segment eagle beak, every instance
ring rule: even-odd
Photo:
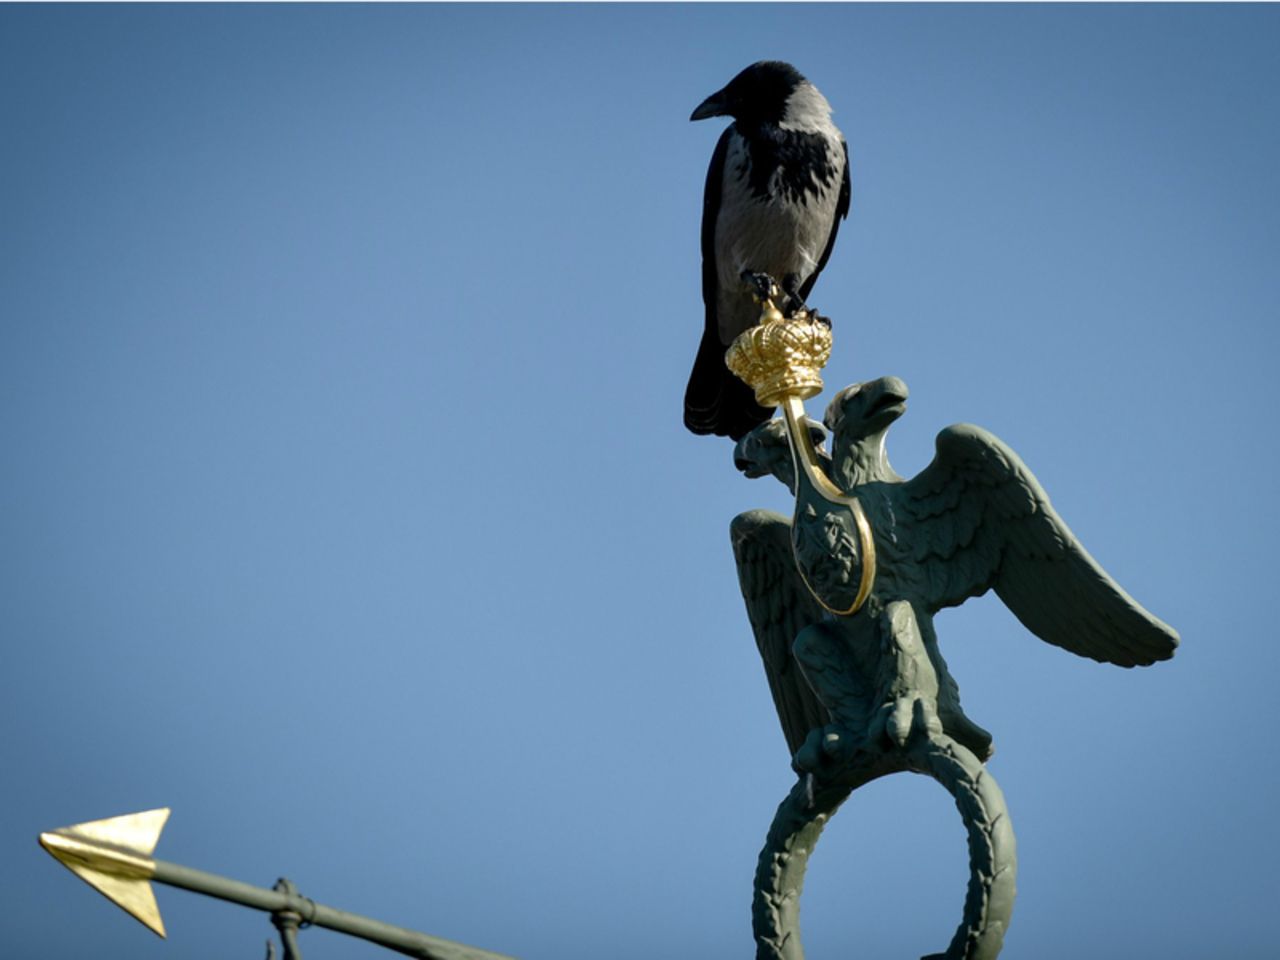
[[[728,105],[723,90],[709,96],[691,114],[690,121],[696,121],[718,116],[728,115]]]

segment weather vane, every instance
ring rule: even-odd
[[[803,401],[822,390],[820,372],[831,350],[830,326],[805,307],[786,317],[773,305],[779,289],[766,278],[754,278],[762,321],[739,336],[727,352],[726,364],[752,388],[761,407],[780,405],[785,417],[756,426],[735,445],[735,465],[750,477],[775,476],[795,494],[792,519],[762,509],[741,514],[730,529],[744,599],[798,780],[778,809],[757,866],[752,914],[758,959],[801,960],[798,906],[808,859],[825,824],[854,789],[884,775],[906,770],[934,777],[953,795],[968,832],[970,878],[962,921],[942,959],[991,960],[999,954],[1015,897],[1016,845],[1001,791],[984,764],[992,753],[992,736],[965,716],[933,630],[933,614],[993,589],[1025,626],[1042,639],[1082,656],[1123,666],[1146,665],[1172,657],[1179,636],[1130,598],[1088,554],[1056,512],[1031,471],[1001,440],[974,425],[952,425],[938,434],[936,458],[917,476],[907,481],[892,470],[885,452],[885,434],[906,409],[907,387],[893,376],[851,386],[836,394],[823,418],[832,440],[829,455],[820,447],[825,430],[805,417]]]

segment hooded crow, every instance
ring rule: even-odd
[[[851,198],[846,145],[832,120],[830,104],[792,65],[774,60],[752,64],[695,109],[690,120],[729,115],[734,121],[719,139],[710,164],[705,189],[702,227],[703,289],[705,328],[686,391],[684,423],[694,434],[716,434],[739,439],[772,413],[755,402],[752,390],[727,370],[724,353],[736,337],[756,322],[761,311],[743,274],[767,274],[778,281],[789,298],[788,313],[802,306],[831,253],[840,221],[847,215]]]

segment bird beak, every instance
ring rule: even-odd
[[[696,121],[718,116],[728,115],[728,108],[723,89],[705,99],[691,114],[690,121]]]

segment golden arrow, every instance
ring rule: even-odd
[[[71,826],[40,834],[40,844],[51,854],[79,877],[163,938],[165,931],[150,881],[155,875],[155,862],[151,857],[170,812],[167,807]]]
[[[296,893],[286,881],[269,890],[151,857],[171,810],[162,808],[60,828],[40,835],[40,844],[66,867],[163,938],[165,931],[151,884],[153,880],[274,914],[293,914],[303,922],[355,936],[422,960],[508,960],[512,958],[319,904]]]

